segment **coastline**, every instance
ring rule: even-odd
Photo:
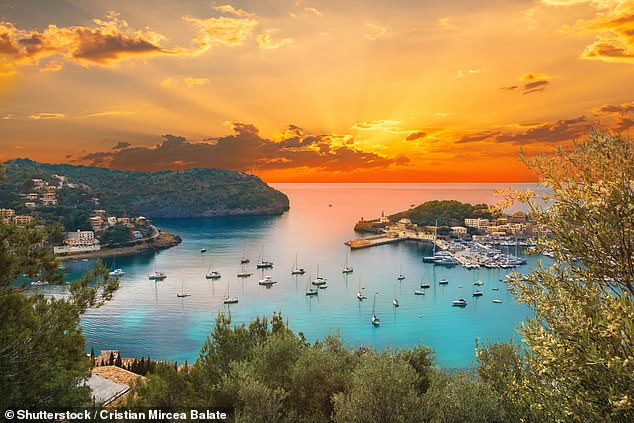
[[[146,241],[141,244],[123,247],[111,248],[105,248],[98,251],[94,251],[63,255],[58,256],[58,259],[62,261],[72,259],[97,258],[118,256],[125,255],[130,255],[149,250],[154,250],[170,248],[179,244],[182,242],[181,237],[170,233],[161,231],[158,236],[158,237],[150,241]]]

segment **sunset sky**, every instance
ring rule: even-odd
[[[518,159],[521,147],[531,154],[565,144],[588,133],[594,125],[630,135],[634,133],[634,0],[530,0],[436,1],[322,0],[194,1],[0,0],[0,162],[21,156],[47,162],[97,165],[121,169],[149,170],[215,167],[253,172],[267,181],[503,182],[534,180]]]

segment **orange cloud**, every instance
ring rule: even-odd
[[[424,132],[418,131],[419,132],[414,132],[408,135],[405,139],[407,141],[412,141],[417,140],[423,138],[428,135]]]
[[[273,41],[270,35],[270,29],[261,33],[256,36],[256,40],[258,43],[260,49],[265,50],[269,50],[276,49],[282,47],[286,45],[291,45],[295,42],[290,38],[285,38],[277,42]]]
[[[252,17],[239,18],[227,17],[219,17],[204,19],[189,17],[182,18],[192,23],[199,29],[193,41],[198,46],[193,53],[197,55],[202,53],[217,45],[234,46],[243,44],[252,34],[258,25],[258,21]]]
[[[53,61],[43,64],[42,71],[55,71],[61,69],[63,61],[75,62],[85,66],[96,65],[107,66],[129,57],[154,54],[170,54],[158,44],[164,37],[157,33],[148,30],[144,31],[131,30],[125,20],[120,19],[116,13],[111,12],[105,20],[93,19],[94,27],[81,26],[61,27],[50,25],[43,31],[27,30],[18,28],[7,22],[0,24],[0,54],[7,55],[13,58],[17,63],[39,65],[40,61],[49,59]]]
[[[586,3],[596,8],[597,12],[595,18],[587,22],[579,22],[583,30],[598,33],[596,40],[585,48],[579,57],[583,59],[610,62],[634,63],[634,2],[630,0],[543,0],[547,4],[553,6],[567,6],[580,3]]]
[[[330,171],[349,171],[357,169],[386,168],[396,165],[406,165],[410,160],[404,155],[389,156],[356,148],[350,141],[350,136],[344,136],[328,134],[316,135],[307,135],[298,127],[290,125],[287,137],[279,141],[275,141],[262,137],[255,125],[242,123],[232,123],[234,134],[218,138],[210,138],[203,141],[190,141],[182,137],[169,134],[163,136],[165,140],[160,144],[150,147],[133,147],[127,142],[117,144],[113,150],[88,154],[79,158],[78,162],[121,169],[142,170],[182,168],[176,163],[183,163],[190,167],[213,167],[233,170],[256,169],[260,170],[291,169],[308,167]]]

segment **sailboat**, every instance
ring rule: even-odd
[[[398,299],[396,297],[396,284],[395,286],[394,295],[393,304],[395,307],[399,307],[400,304],[399,303]]]
[[[405,277],[402,273],[402,266],[400,266],[399,269],[399,275],[397,279],[399,281],[401,281],[405,279]]]
[[[181,298],[191,296],[191,293],[184,291],[184,284],[182,280],[181,292],[177,293],[177,297]]]
[[[205,279],[210,279],[214,280],[222,278],[221,277],[221,275],[219,271],[212,270],[213,264],[213,258],[210,263],[210,265],[208,271],[205,276],[207,278]]]
[[[361,285],[361,278],[359,278],[359,290],[357,294],[357,298],[361,301],[365,299],[367,299],[366,295],[363,293]]]
[[[265,278],[258,281],[259,285],[261,285],[269,287],[274,284],[278,282],[276,281],[274,281],[270,275],[267,275],[264,277]]]
[[[164,280],[167,276],[165,273],[156,271],[156,256],[154,262],[154,268],[155,266],[154,272],[148,275],[148,277],[150,280],[161,281],[159,280]]]
[[[316,279],[312,281],[312,284],[316,286],[323,285],[324,285],[327,283],[327,279],[319,276],[319,263],[317,266],[317,275]]]
[[[378,326],[380,325],[380,321],[379,317],[375,314],[375,305],[377,292],[376,294],[375,292],[373,301],[372,314],[371,321],[374,326]]]
[[[343,274],[348,274],[353,272],[353,268],[348,266],[348,253],[346,253],[346,255],[344,267],[342,271]]]
[[[236,275],[240,278],[244,278],[249,277],[253,275],[254,274],[246,270],[245,269],[245,265],[243,262],[241,265],[241,271]]]
[[[318,295],[319,291],[318,292],[318,288],[313,287],[309,287],[309,282],[307,282],[306,291],[305,295],[308,296],[313,296]],[[310,277],[309,280],[310,282]]]
[[[246,251],[244,251],[242,257],[240,261],[240,264],[245,264],[250,263],[250,259],[246,256]]]
[[[273,266],[273,262],[263,260],[263,246],[259,257],[258,262],[256,265],[256,268],[261,269],[268,268],[272,268]]]
[[[238,298],[236,297],[231,297],[229,293],[229,290],[230,282],[228,281],[224,299],[223,302],[225,304],[231,304],[238,303]]]
[[[305,272],[306,271],[302,268],[298,268],[297,265],[297,253],[296,255],[293,267],[291,271],[291,275],[303,275]]]
[[[109,276],[123,276],[127,273],[124,271],[120,268],[115,268],[116,258],[117,257],[113,257],[113,271],[111,271],[109,272]]]

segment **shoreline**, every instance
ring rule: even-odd
[[[73,259],[95,258],[110,257],[136,254],[144,251],[153,250],[166,249],[180,244],[182,241],[181,237],[170,233],[161,231],[158,237],[150,242],[146,241],[141,244],[123,247],[111,248],[105,248],[98,251],[93,251],[62,255],[57,256],[58,259],[62,261]]]

